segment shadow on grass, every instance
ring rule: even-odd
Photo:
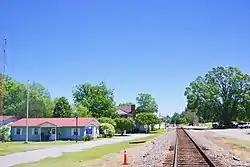
[[[141,144],[147,142],[144,140],[140,140],[142,141],[132,141],[128,143],[130,144]]]

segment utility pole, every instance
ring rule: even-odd
[[[28,143],[28,134],[29,136],[28,131],[28,124],[29,110],[29,84],[30,86],[29,81],[28,79],[27,93],[27,102],[26,115],[26,143]]]
[[[3,69],[0,80],[1,85],[0,86],[1,86],[0,90],[1,88],[0,97],[0,118],[1,116],[0,121],[0,128],[3,124],[3,120],[4,122],[3,118],[4,108],[4,79],[6,78],[4,78],[6,67],[6,54],[7,40],[8,39],[4,38],[3,51]]]

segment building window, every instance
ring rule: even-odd
[[[76,128],[72,128],[72,132],[71,130],[72,135],[80,135],[80,128],[77,128],[77,131]]]
[[[52,134],[55,134],[55,129],[52,129]]]
[[[23,129],[19,128],[14,129],[16,130],[16,133],[14,134],[18,135],[22,135],[22,130]]]
[[[34,128],[34,135],[38,135],[38,128]]]
[[[37,128],[32,128],[32,135],[38,135],[39,133],[39,129]]]

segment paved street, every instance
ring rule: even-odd
[[[111,139],[105,139],[101,140],[91,141],[84,143],[75,144],[71,145],[58,147],[54,147],[37,150],[25,152],[16,153],[4,156],[0,156],[1,167],[7,167],[18,164],[38,161],[44,158],[49,157],[56,157],[60,156],[64,152],[74,152],[87,150],[90,148],[97,146],[101,146],[101,145],[117,143],[134,139],[139,138],[141,138],[149,136],[151,134],[135,134],[137,135],[133,135],[121,137],[114,137]]]

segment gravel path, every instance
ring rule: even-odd
[[[132,135],[120,137],[115,137],[111,139],[105,139],[93,141],[91,141],[84,143],[75,144],[66,146],[54,147],[37,150],[25,152],[16,153],[4,156],[0,156],[0,166],[3,167],[7,167],[12,166],[18,164],[33,162],[35,162],[47,157],[56,157],[61,156],[63,152],[74,152],[87,150],[90,148],[97,146],[101,146],[101,145],[117,143],[134,139],[139,138],[141,138],[149,136],[151,134],[135,134],[137,135]]]
[[[202,134],[197,131],[193,130],[189,130],[188,132],[190,135],[195,141],[203,150],[215,163],[220,163],[220,166],[226,167],[235,166],[247,166],[245,162],[233,160],[233,155],[223,148],[217,145],[203,136]]]

